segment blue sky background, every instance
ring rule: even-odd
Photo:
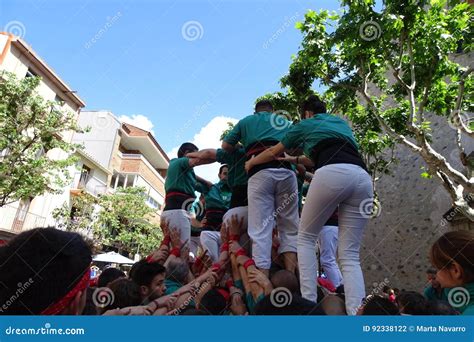
[[[293,54],[297,52],[302,36],[294,27],[296,21],[301,21],[307,9],[338,9],[338,1],[275,0],[235,1],[202,0],[184,1],[93,1],[5,0],[0,2],[0,23],[3,28],[14,20],[23,24],[24,39],[85,101],[89,110],[109,109],[119,117],[123,115],[138,118],[146,128],[152,129],[157,139],[166,151],[171,151],[183,141],[196,141],[196,135],[202,132],[201,144],[212,143],[205,140],[207,130],[219,130],[226,120],[221,120],[211,127],[206,127],[214,118],[223,116],[239,119],[251,113],[255,98],[266,93],[279,90],[279,78],[287,72]],[[183,25],[190,21],[197,21],[198,39],[192,41],[192,31],[183,37]]]

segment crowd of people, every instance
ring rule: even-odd
[[[161,219],[163,241],[153,253],[134,264],[127,274],[116,268],[107,268],[96,278],[91,279],[91,248],[79,234],[51,228],[35,229],[21,233],[0,249],[0,314],[137,315],[421,315],[474,314],[474,233],[467,231],[447,232],[435,242],[428,255],[435,269],[428,270],[428,286],[424,293],[386,288],[380,293],[367,294],[360,263],[359,250],[369,216],[364,206],[374,200],[371,178],[358,150],[358,145],[348,124],[337,116],[326,113],[326,104],[314,95],[304,101],[301,120],[295,124],[274,113],[271,101],[257,101],[255,113],[240,120],[224,138],[221,147],[200,150],[190,142],[182,144],[175,159],[170,160],[165,186],[166,197]],[[195,175],[194,167],[215,162],[221,163],[218,183],[213,184]],[[196,200],[196,191],[202,195]]]

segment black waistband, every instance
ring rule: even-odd
[[[267,149],[279,143],[279,141],[275,140],[266,140],[262,141],[258,141],[246,147],[246,154],[247,160],[251,159],[254,156],[256,156]],[[257,165],[250,169],[248,173],[248,178],[249,178],[258,172],[265,169],[272,168],[281,168],[292,169],[290,163],[283,161],[274,160],[269,162]]]
[[[367,168],[355,146],[347,140],[336,138],[328,138],[318,143],[311,151],[311,158],[315,165],[315,170],[326,165],[335,164],[342,164],[340,163],[358,165],[367,171]]]
[[[179,209],[190,210],[194,201],[195,197],[196,196],[184,193],[174,190],[168,190],[165,199],[165,206],[163,210],[163,211]],[[188,201],[188,203],[184,202]]]
[[[244,185],[239,185],[235,186],[232,188],[232,192],[230,204],[230,208],[240,207],[243,206],[248,206],[248,198],[247,191],[248,185],[246,184]]]

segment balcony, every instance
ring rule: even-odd
[[[20,233],[22,231],[45,226],[46,221],[45,217],[28,212],[28,210],[23,210],[12,206],[6,205],[0,209],[0,229],[6,230],[10,230],[16,233]]]
[[[74,179],[71,186],[73,190],[78,190],[85,191],[92,195],[96,197],[102,194],[105,194],[107,190],[107,184],[95,177],[94,177],[87,172],[79,172],[74,175]]]

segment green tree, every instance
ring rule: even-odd
[[[381,11],[375,10],[375,0],[342,0],[340,12],[308,11],[303,21],[295,26],[303,33],[301,46],[289,69],[289,73],[282,78],[281,83],[287,94],[304,94],[309,92],[314,84],[325,90],[324,97],[329,103],[332,112],[345,114],[352,123],[371,171],[386,172],[393,158],[389,150],[397,143],[405,145],[413,152],[421,156],[426,164],[426,175],[437,177],[450,195],[454,206],[474,221],[474,209],[469,205],[474,188],[474,180],[461,139],[462,134],[472,138],[474,134],[470,121],[473,110],[473,69],[460,63],[459,52],[470,53],[472,48],[473,8],[467,2],[438,0],[384,0]],[[457,170],[432,144],[430,115],[442,116],[457,132],[456,144],[464,167]]]
[[[63,191],[63,187],[71,181],[68,169],[76,160],[72,153],[79,145],[69,143],[63,140],[60,134],[67,131],[83,132],[76,124],[75,114],[61,109],[58,103],[51,101],[46,101],[35,92],[40,82],[40,77],[29,77],[19,80],[12,73],[2,72],[0,76],[0,207],[24,198],[33,197],[47,192],[54,193],[59,193]],[[65,152],[67,156],[63,159],[52,159],[48,157],[47,152],[54,149],[59,149]]]
[[[102,195],[97,198],[85,193],[73,198],[72,211],[67,204],[60,208],[56,209],[53,215],[58,221],[59,225],[66,229],[84,234],[92,233],[93,238],[96,245],[108,245],[127,252],[146,254],[156,249],[162,239],[161,229],[150,221],[157,211],[146,204],[145,189],[140,187],[130,187],[128,188],[118,188],[115,193]]]

